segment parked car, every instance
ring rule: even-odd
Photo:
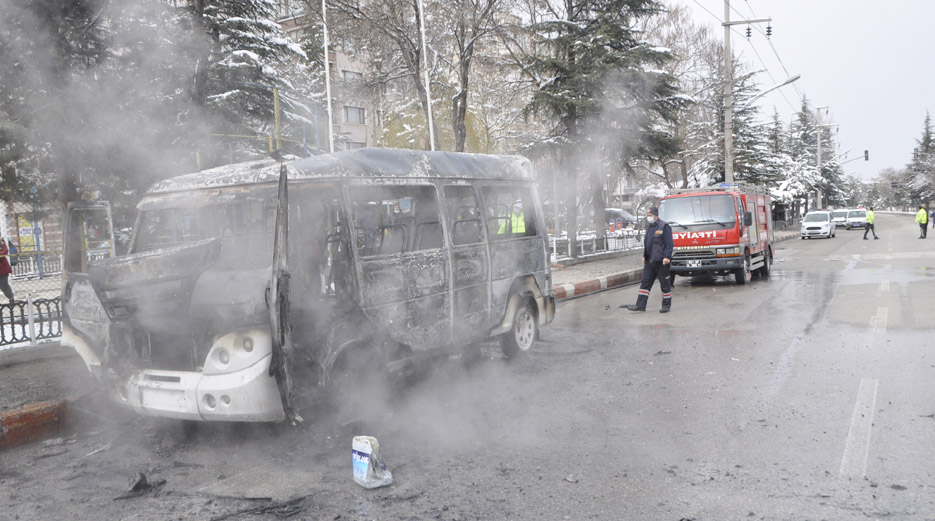
[[[609,224],[613,222],[613,229],[617,230],[630,227],[637,223],[637,218],[630,213],[624,210],[616,208],[605,208],[605,222]]]
[[[836,228],[831,211],[822,210],[808,212],[804,218],[801,225],[801,239],[816,237],[821,237],[830,238],[835,237]]]
[[[852,209],[848,211],[846,229],[857,228],[866,228],[866,211],[863,209]]]
[[[849,209],[840,209],[832,211],[833,220],[837,228],[838,227],[844,227],[846,228]]]

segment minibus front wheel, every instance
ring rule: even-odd
[[[501,336],[501,345],[504,355],[508,358],[513,358],[528,351],[532,348],[535,339],[538,335],[538,322],[534,303],[531,299],[527,298],[521,302],[515,313],[511,330]]]

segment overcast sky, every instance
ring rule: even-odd
[[[807,97],[812,107],[829,106],[830,114],[822,114],[823,122],[838,124],[839,154],[851,149],[848,159],[861,158],[843,165],[845,173],[867,179],[885,168],[903,168],[911,159],[913,149],[921,136],[926,110],[935,114],[935,0],[891,0],[883,2],[864,0],[730,0],[731,20],[761,18],[772,18],[772,37],[769,41],[756,28],[765,33],[766,24],[756,24],[751,40],[745,38],[746,25],[735,26],[731,36],[731,48],[751,67],[768,70],[758,77],[763,91],[797,73],[803,76],[797,82],[767,94],[758,102],[765,116],[771,115],[774,105],[786,124],[800,107],[802,94]],[[673,0],[691,9],[697,21],[717,28],[716,34],[723,39],[724,0]],[[864,149],[870,150],[870,160],[865,162],[862,157]]]

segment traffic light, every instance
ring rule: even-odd
[[[772,30],[771,25],[767,25],[766,32],[766,34],[767,38],[771,37]]]
[[[750,39],[752,34],[752,30],[750,26],[749,25],[746,29],[746,38],[749,39]]]
[[[870,151],[866,150],[864,152],[864,157],[865,161],[868,161],[869,159],[869,152]]]

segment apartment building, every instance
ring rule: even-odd
[[[336,151],[378,146],[382,145],[383,127],[379,104],[381,86],[372,84],[369,80],[368,70],[363,60],[355,58],[356,54],[333,46],[328,54],[332,101],[332,129]],[[320,22],[308,16],[306,3],[290,0],[280,0],[277,4],[277,21],[282,27],[287,36],[297,41],[301,40],[310,29]],[[328,120],[323,107],[322,120]]]

